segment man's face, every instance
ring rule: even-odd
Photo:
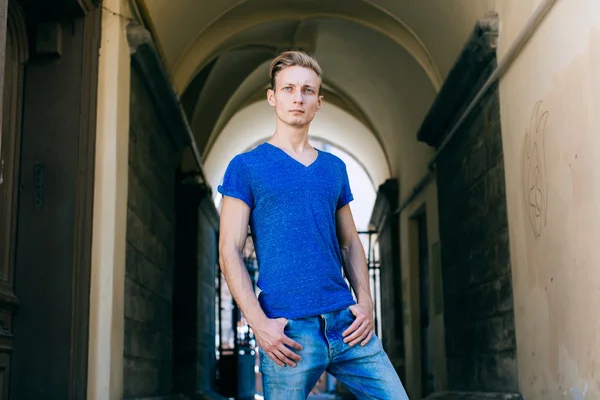
[[[323,96],[318,95],[320,83],[320,79],[312,69],[298,66],[292,66],[281,70],[276,76],[274,90],[269,89],[267,95],[269,104],[275,108],[277,118],[287,125],[295,127],[302,127],[308,125],[314,119],[315,113],[321,108]]]

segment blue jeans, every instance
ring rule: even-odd
[[[345,384],[358,399],[380,399],[409,400],[405,390],[387,355],[382,347],[381,340],[374,334],[367,345],[363,346],[359,343],[352,347],[343,342],[342,333],[351,325],[355,317],[348,308],[341,310],[313,317],[289,320],[284,330],[285,334],[303,346],[303,350],[297,353],[303,358],[295,367],[280,367],[267,355],[260,351],[260,358],[264,396],[265,400],[305,400],[322,374],[326,371]]]

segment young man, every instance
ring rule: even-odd
[[[270,65],[271,87],[267,93],[268,102],[276,111],[276,131],[268,141],[253,150],[237,156],[230,162],[219,190],[223,196],[219,245],[221,267],[233,296],[254,332],[260,351],[264,395],[267,400],[286,400],[305,399],[325,370],[346,384],[359,399],[408,399],[406,392],[373,330],[373,305],[370,293],[366,260],[348,203],[353,200],[345,165],[339,158],[311,147],[308,141],[309,125],[322,105],[321,86],[321,70],[316,60],[303,52],[283,52]],[[249,222],[260,271],[258,287],[262,290],[257,300],[241,256]],[[342,276],[342,257],[357,298],[355,302]]]

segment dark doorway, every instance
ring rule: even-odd
[[[203,310],[198,310],[199,233],[200,211],[199,207],[202,198],[205,194],[201,187],[183,183],[179,175],[176,189],[175,230],[174,252],[175,258],[173,276],[173,301],[172,305],[173,331],[173,392],[189,394],[196,392],[198,369],[197,345],[199,340],[198,325],[198,316]]]
[[[87,5],[86,1],[60,2],[51,6],[54,13],[50,16],[40,10],[48,2],[12,1],[8,2],[3,78],[4,82],[2,113],[2,163],[6,169],[0,173],[3,177],[0,226],[3,232],[0,236],[0,336],[3,345],[0,349],[0,399],[10,398],[86,398],[90,271],[94,184],[97,72],[100,38],[101,9]],[[50,34],[45,48],[35,41],[40,30]]]
[[[7,19],[1,23],[6,24],[5,51],[2,59],[4,76],[2,102],[2,120],[0,135],[0,311],[0,335],[3,344],[0,350],[0,399],[7,399],[11,359],[13,351],[13,318],[19,302],[14,293],[14,273],[18,200],[21,130],[23,95],[22,87],[24,67],[28,53],[24,14],[19,5],[12,2],[0,1],[3,17]]]
[[[428,248],[427,229],[427,217],[425,211],[415,218],[418,235],[418,255],[419,277],[419,293],[420,315],[421,373],[421,397],[425,398],[434,391],[434,387],[433,364],[431,359],[432,353],[431,339],[430,314],[430,277]]]

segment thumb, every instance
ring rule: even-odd
[[[285,318],[281,317],[276,319],[275,320],[282,330],[284,329],[288,322],[289,321]]]
[[[351,306],[350,305],[349,309],[352,314],[356,317],[359,315],[357,315],[357,311],[356,309],[357,305],[356,304]]]

